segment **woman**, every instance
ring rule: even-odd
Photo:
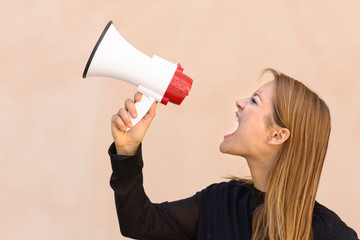
[[[356,233],[350,228],[333,212],[315,201],[320,176],[328,144],[330,129],[330,114],[327,106],[319,97],[300,82],[272,69],[264,70],[273,74],[274,80],[263,85],[249,98],[236,100],[236,106],[238,110],[236,114],[239,124],[236,131],[225,136],[220,146],[220,152],[245,157],[251,171],[252,181],[239,179],[212,185],[187,199],[159,204],[152,204],[144,192],[142,182],[142,167],[141,142],[155,114],[155,103],[143,120],[126,133],[126,128],[132,126],[126,111],[135,117],[136,113],[133,100],[126,100],[125,107],[112,117],[112,134],[115,142],[109,149],[113,171],[110,183],[115,192],[116,207],[122,235],[138,239],[262,239],[278,240],[289,239],[358,239]],[[141,94],[135,94],[135,101],[140,101]]]

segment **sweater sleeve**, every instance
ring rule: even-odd
[[[201,196],[200,192],[189,198],[173,202],[165,202],[158,204],[152,203],[147,196],[143,187],[143,178],[142,171],[143,165],[141,144],[135,156],[124,156],[116,155],[116,150],[113,142],[109,149],[109,153],[113,172],[110,180],[110,184],[115,194],[115,203],[121,232],[124,236],[139,239],[195,239],[196,231],[200,208]]]
[[[335,212],[334,212],[317,202],[315,202],[313,218],[312,223],[314,234],[314,239],[319,240],[326,240],[330,239],[335,240],[358,240],[357,233],[351,228],[346,225]]]

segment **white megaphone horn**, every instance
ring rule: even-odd
[[[114,78],[128,82],[139,87],[136,89],[143,94],[142,100],[135,104],[138,115],[135,119],[129,115],[133,125],[134,126],[141,120],[148,111],[154,101],[160,102],[166,105],[169,101],[176,104],[180,104],[189,93],[192,85],[192,79],[184,74],[181,65],[172,63],[155,55],[151,58],[135,48],[124,39],[115,28],[110,20],[94,47],[83,73],[83,78],[90,76],[101,76]]]

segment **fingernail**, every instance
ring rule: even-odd
[[[131,128],[132,127],[132,123],[131,122],[127,124],[128,128]]]

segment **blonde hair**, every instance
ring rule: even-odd
[[[253,240],[262,240],[266,239],[273,240],[297,240],[312,239],[312,217],[316,194],[323,165],[328,145],[330,130],[330,115],[328,107],[322,99],[315,93],[298,81],[274,70],[270,68],[264,70],[263,73],[272,73],[274,76],[274,102],[273,120],[277,125],[289,129],[290,133],[289,139],[285,142],[277,160],[269,176],[267,191],[265,195],[264,203],[258,206],[254,213],[253,224]]]

